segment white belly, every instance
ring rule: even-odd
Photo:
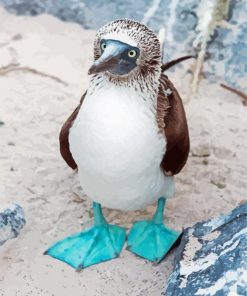
[[[89,198],[100,203],[105,207],[127,210],[132,210],[142,208],[154,202],[167,191],[170,179],[164,176],[160,168],[160,164],[162,160],[165,150],[166,142],[164,137],[158,133],[158,129],[154,112],[144,103],[143,99],[138,96],[136,92],[113,86],[99,90],[86,96],[80,111],[70,131],[69,140],[71,152],[78,166],[79,177],[81,185]]]

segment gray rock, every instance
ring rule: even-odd
[[[223,77],[229,84],[241,89],[247,90],[247,86],[246,82],[247,76],[247,17],[246,19],[247,11],[247,1],[242,0],[238,1],[234,0],[229,0],[229,10],[227,19],[227,23],[223,24],[217,28],[212,39],[208,45],[208,56],[206,72],[210,74],[214,73],[218,76]],[[211,74],[211,80],[215,79]]]
[[[246,276],[247,264],[247,203],[246,203],[225,216],[221,216],[205,222],[199,223],[192,227],[186,229],[183,235],[181,243],[176,253],[175,268],[169,280],[165,295],[168,296],[180,296],[197,295],[210,296],[239,295],[247,295],[247,280]]]
[[[7,10],[19,15],[30,15],[34,16],[42,13],[46,13],[54,15],[61,19],[61,20],[75,22],[80,24],[87,29],[97,29],[106,23],[119,18],[132,18],[141,21],[144,14],[153,1],[152,0],[140,1],[127,0],[123,1],[109,1],[99,0],[95,1],[87,0],[83,1],[79,0],[57,1],[41,0],[2,0],[0,1]]]
[[[0,206],[0,246],[6,242],[8,240],[17,237],[20,233],[21,230],[24,226],[26,222],[25,220],[24,213],[22,209],[19,205],[15,204],[6,204]]]

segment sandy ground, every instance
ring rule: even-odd
[[[161,294],[171,271],[174,253],[170,255],[157,267],[124,250],[118,259],[88,268],[80,273],[75,272],[71,267],[42,254],[55,241],[92,224],[92,215],[89,202],[85,200],[76,175],[66,165],[59,154],[58,135],[61,125],[77,104],[88,83],[87,73],[92,57],[92,44],[95,32],[84,30],[75,24],[64,23],[50,16],[45,15],[33,18],[25,17],[17,17],[0,10],[0,120],[5,123],[0,128],[0,194],[1,202],[16,202],[23,206],[26,214],[27,224],[19,238],[8,242],[0,248],[0,295],[9,296],[47,295],[51,296],[84,295],[92,296],[105,295],[157,296]],[[170,76],[184,97],[191,136],[192,150],[187,166],[177,178],[177,195],[168,203],[166,211],[166,224],[174,229],[179,229],[219,214],[228,212],[246,198],[247,186],[246,180],[247,162],[247,108],[242,105],[238,97],[219,87],[217,83],[209,86],[205,80],[201,84],[197,98],[191,99],[188,86],[191,77],[182,69],[176,69]],[[144,211],[125,213],[105,209],[106,216],[109,221],[129,227],[134,220],[150,216],[154,210],[153,206]],[[193,62],[189,61],[184,64],[186,69],[191,68]]]

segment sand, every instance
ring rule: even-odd
[[[62,22],[51,16],[43,15],[34,18],[13,16],[0,9],[0,120],[5,123],[0,128],[0,195],[1,203],[14,202],[18,203],[25,209],[27,224],[17,239],[9,241],[0,247],[0,295],[8,296],[49,295],[59,296],[138,295],[161,295],[168,277],[172,270],[174,253],[170,254],[160,265],[156,266],[124,250],[121,254],[120,258],[88,268],[79,273],[63,263],[42,254],[52,243],[93,224],[90,202],[86,200],[77,180],[77,175],[69,169],[59,154],[58,136],[61,125],[76,106],[88,84],[87,71],[92,60],[92,45],[95,32],[83,30],[79,25]],[[237,96],[219,87],[220,79],[209,85],[207,81],[201,81],[199,92],[195,98],[191,98],[189,86],[191,75],[184,70],[193,69],[193,62],[186,61],[183,68],[174,69],[170,76],[184,98],[191,137],[191,154],[184,170],[176,178],[177,189],[176,196],[168,202],[165,214],[167,226],[178,230],[222,213],[226,213],[246,199],[247,185],[246,179],[247,163],[247,109]],[[134,220],[150,217],[154,210],[153,205],[146,210],[127,213],[104,209],[108,221],[129,228]]]

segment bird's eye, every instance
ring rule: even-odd
[[[103,51],[104,51],[106,47],[106,43],[104,41],[101,45],[102,52]]]
[[[137,54],[137,52],[136,51],[132,49],[132,51],[131,49],[128,53],[128,55],[130,58],[134,58]]]

